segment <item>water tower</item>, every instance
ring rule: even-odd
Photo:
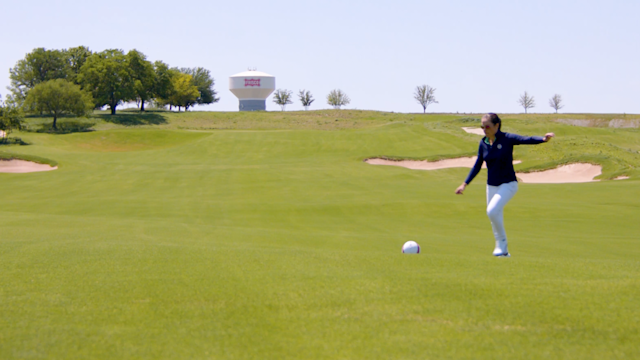
[[[229,78],[229,89],[239,100],[239,111],[253,111],[266,110],[266,99],[275,89],[275,77],[266,73],[257,71],[255,69],[236,74]]]

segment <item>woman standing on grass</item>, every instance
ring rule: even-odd
[[[487,190],[487,214],[491,222],[496,244],[493,255],[498,256],[509,257],[510,255],[507,249],[507,240],[503,222],[503,210],[505,206],[518,190],[518,185],[513,165],[513,146],[523,144],[536,144],[547,142],[553,137],[555,133],[548,133],[543,137],[528,137],[515,134],[501,132],[501,120],[495,113],[488,113],[481,118],[482,128],[486,136],[480,141],[477,159],[467,178],[456,190],[456,194],[462,194],[466,187],[480,171],[483,161],[487,164],[488,171]]]

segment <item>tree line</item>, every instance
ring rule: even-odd
[[[28,112],[46,113],[54,117],[54,129],[57,117],[62,114],[69,113],[78,115],[85,114],[95,108],[109,107],[112,115],[116,114],[116,108],[123,103],[135,101],[143,112],[148,102],[154,102],[157,106],[182,109],[186,110],[195,105],[211,104],[219,101],[210,71],[202,67],[188,68],[171,67],[162,61],[150,62],[141,51],[133,49],[126,53],[118,49],[108,49],[101,52],[92,52],[88,47],[81,46],[62,50],[38,48],[29,53],[10,70],[10,94],[6,102],[17,105]]]
[[[435,93],[436,89],[428,85],[424,84],[416,87],[414,91],[413,98],[422,106],[424,114],[429,105],[440,103],[436,100]],[[327,103],[337,109],[350,103],[350,99],[341,89],[334,89],[327,96]],[[293,92],[285,89],[277,89],[273,96],[273,102],[281,106],[283,112],[287,104],[293,104]],[[525,91],[520,97],[518,102],[524,109],[526,114],[529,108],[535,107],[535,99]],[[299,90],[298,97],[306,111],[314,100],[310,92],[306,90]],[[562,96],[556,93],[549,101],[549,106],[553,108],[556,113],[564,106]]]
[[[422,85],[415,88],[414,98],[422,105],[424,113],[429,104],[438,103],[435,98],[434,94],[436,89],[426,85]],[[327,104],[337,109],[349,104],[351,100],[346,93],[339,89],[334,89],[326,96]],[[286,89],[277,89],[274,93],[273,98],[273,102],[281,106],[282,111],[284,112],[286,105],[293,103],[293,92]],[[306,111],[315,100],[310,92],[303,89],[298,91],[298,97]]]
[[[423,108],[423,113],[426,113],[426,109],[429,104],[438,103],[435,98],[435,91],[436,89],[427,85],[421,85],[416,87],[414,94],[414,98]],[[535,107],[535,98],[526,91],[519,97],[518,104],[523,107],[526,114],[529,109]],[[563,100],[561,94],[554,94],[552,98],[549,99],[549,106],[553,108],[556,113],[564,106]]]
[[[350,100],[346,93],[339,89],[333,89],[327,96],[327,103],[336,109],[349,104]],[[293,103],[292,96],[293,98],[293,92],[285,89],[277,89],[274,93],[273,98],[273,102],[281,106],[283,112],[285,109],[286,105]],[[304,108],[308,110],[310,106],[315,100],[310,91],[302,89],[298,93],[298,97]]]

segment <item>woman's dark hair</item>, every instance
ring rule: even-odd
[[[488,113],[483,116],[483,118],[489,119],[492,123],[494,125],[498,124],[499,126],[499,130],[501,130],[501,120],[496,113]]]

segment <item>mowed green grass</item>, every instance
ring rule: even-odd
[[[423,359],[428,358],[579,359],[638,358],[640,354],[640,224],[640,189],[637,159],[640,141],[637,129],[592,129],[517,120],[505,124],[508,130],[524,133],[558,132],[557,142],[516,150],[523,167],[559,163],[583,153],[591,159],[602,160],[609,175],[627,173],[631,180],[578,184],[524,184],[505,211],[512,258],[492,258],[494,241],[485,211],[484,171],[460,197],[453,194],[469,169],[418,171],[362,163],[369,156],[429,158],[476,152],[478,138],[455,129],[459,124],[447,116],[415,117],[420,120],[376,121],[366,127],[331,131],[312,129],[196,131],[129,128],[68,135],[18,134],[33,145],[2,150],[56,160],[59,170],[28,174],[0,174],[2,193],[0,245],[0,359]],[[402,255],[399,248],[410,239],[422,245],[421,255]]]

